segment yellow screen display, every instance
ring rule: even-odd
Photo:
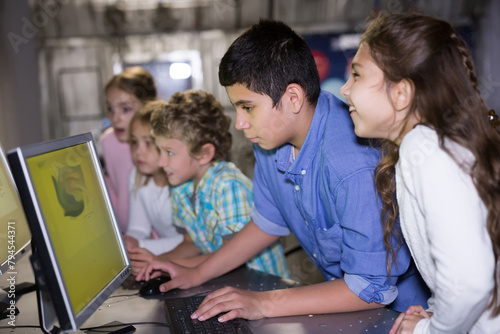
[[[95,165],[90,153],[88,144],[85,143],[28,158],[27,162],[47,228],[74,313],[78,314],[92,298],[96,296],[106,285],[115,276],[125,267],[126,261],[121,252],[116,231],[113,227],[113,222],[100,184]]]
[[[4,154],[0,146],[0,247],[0,264],[7,264],[6,271],[9,270],[10,264],[13,264],[17,259],[17,253],[25,247],[30,242],[31,238],[29,227],[26,220],[25,214],[18,195],[17,190],[12,180]],[[14,267],[10,268],[15,271]]]

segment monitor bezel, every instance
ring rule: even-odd
[[[24,244],[20,245],[16,243],[14,251],[10,260],[8,256],[6,259],[0,259],[0,268],[0,276],[8,272],[12,264],[16,263],[26,254],[31,250],[31,235]],[[22,210],[24,217],[24,222],[29,229],[28,224],[22,205],[17,186],[15,182],[9,165],[6,156],[5,152],[0,142],[0,162],[3,166],[6,172],[5,176],[10,184],[9,186],[14,192],[14,196],[17,196],[17,201],[20,207],[19,209]],[[18,240],[18,236],[16,234],[16,240]],[[4,246],[7,247],[7,245]]]
[[[131,274],[131,266],[106,185],[92,135],[91,133],[85,133],[17,148],[8,152],[7,156],[12,168],[13,175],[17,185],[32,235],[32,252],[31,261],[38,289],[40,325],[44,331],[50,332],[57,321],[62,331],[67,332],[76,331],[102,304],[123,282]],[[124,259],[125,265],[119,272],[78,314],[74,314],[58,261],[53,249],[45,220],[26,160],[34,156],[81,144],[87,144],[89,148],[89,153],[98,177],[100,187],[103,193],[103,197],[112,222],[113,228],[118,239],[121,253]]]

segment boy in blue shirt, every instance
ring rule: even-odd
[[[400,248],[390,265],[390,275],[386,259],[380,209],[374,184],[373,171],[379,160],[378,151],[367,145],[360,144],[354,133],[349,114],[339,100],[331,94],[320,90],[319,77],[313,57],[305,41],[282,22],[262,20],[236,39],[221,60],[219,78],[236,110],[236,128],[243,131],[246,137],[253,142],[256,161],[254,176],[254,204],[251,221],[230,241],[200,266],[190,269],[182,268],[171,263],[153,263],[142,273],[147,275],[154,270],[162,270],[170,273],[174,280],[164,284],[163,289],[184,288],[195,286],[229,271],[282,236],[293,232],[304,249],[328,281],[323,283],[291,289],[260,292],[244,291],[228,287],[210,293],[192,317],[202,321],[225,311],[218,321],[226,321],[236,317],[249,319],[302,314],[345,312],[387,306],[403,312],[410,305],[417,303],[425,305],[429,292],[414,267],[406,244]]]

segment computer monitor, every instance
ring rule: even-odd
[[[0,143],[0,246],[0,275],[9,272],[15,273],[16,269],[15,264],[30,248],[31,235],[22,205],[20,201],[18,191],[13,179],[3,150]]]
[[[102,171],[91,133],[78,135],[18,148],[8,152],[8,158],[14,178],[16,182],[32,235],[32,252],[31,261],[35,276],[39,306],[40,325],[46,333],[53,333],[53,330],[68,332],[76,331],[126,278],[131,272],[131,267],[106,187]]]
[[[2,146],[0,144],[0,276],[1,280],[0,285],[5,291],[6,295],[0,302],[0,320],[19,313],[14,301],[20,297],[21,291],[17,288],[21,286],[17,280],[17,263],[24,254],[28,253],[30,246],[31,236],[30,232],[16,186],[12,177]],[[23,282],[32,288],[33,284]]]

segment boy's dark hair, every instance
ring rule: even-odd
[[[294,83],[299,85],[305,90],[307,99],[310,104],[315,105],[320,93],[320,80],[315,61],[310,49],[304,40],[288,26],[284,22],[261,19],[259,23],[252,26],[240,35],[231,45],[221,60],[219,67],[219,81],[222,86],[231,86],[238,83],[242,84],[252,91],[270,96],[273,101],[273,106],[277,105],[289,84]]]
[[[232,145],[232,137],[229,131],[231,120],[229,116],[225,115],[224,108],[218,100],[212,94],[199,90],[190,90],[183,92],[178,92],[174,94],[161,110],[154,111],[151,117],[151,126],[153,136],[158,137],[175,138],[183,141],[187,144],[189,152],[192,156],[199,154],[203,145],[210,143],[215,147],[214,161],[225,159]]]

